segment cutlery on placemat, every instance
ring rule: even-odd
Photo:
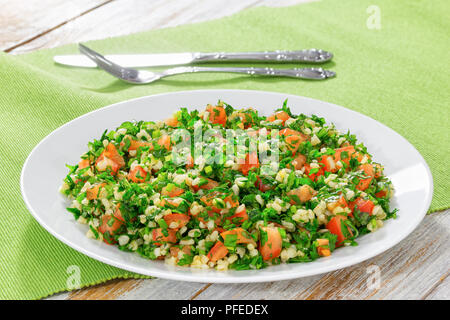
[[[253,52],[233,53],[178,53],[156,54],[129,54],[105,55],[105,58],[115,63],[124,67],[141,67],[164,66],[190,64],[208,62],[244,61],[251,62],[308,63],[323,63],[332,59],[333,54],[326,51],[315,49],[306,49],[308,50],[292,51]],[[54,57],[54,61],[60,64],[79,67],[96,67],[97,65],[86,57],[82,55],[58,55]]]
[[[271,68],[256,68],[250,67],[244,68],[232,67],[228,68],[210,67],[178,67],[165,70],[161,72],[153,72],[146,70],[138,70],[124,67],[114,63],[95,51],[79,43],[79,51],[95,62],[99,68],[124,81],[135,84],[145,84],[153,82],[165,77],[183,73],[206,72],[242,73],[250,75],[257,75],[277,77],[289,77],[303,79],[321,80],[335,76],[335,72],[322,69],[322,68],[277,69]]]

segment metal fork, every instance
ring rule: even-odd
[[[318,68],[303,68],[283,69],[265,68],[243,67],[195,67],[191,66],[171,68],[160,72],[154,72],[146,70],[138,70],[130,68],[126,68],[116,64],[106,58],[100,54],[80,43],[79,48],[80,52],[84,54],[96,63],[98,67],[104,70],[110,74],[126,82],[136,84],[146,84],[151,83],[165,77],[185,73],[210,72],[243,73],[243,74],[279,77],[288,77],[302,79],[321,80],[336,76],[335,72]]]

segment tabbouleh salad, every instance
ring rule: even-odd
[[[396,210],[391,210],[388,203],[393,193],[391,181],[383,174],[383,166],[375,163],[365,147],[351,133],[341,133],[321,117],[292,114],[286,102],[270,116],[263,116],[253,109],[237,110],[220,100],[217,105],[208,105],[204,111],[189,111],[183,108],[164,121],[125,122],[114,131],[105,131],[99,140],[89,142],[87,151],[78,164],[69,167],[70,171],[60,189],[72,202],[68,209],[78,222],[89,225],[87,236],[117,246],[120,250],[133,252],[152,260],[162,260],[171,265],[237,270],[258,269],[282,263],[307,262],[332,255],[333,251],[342,246],[357,245],[355,240],[358,236],[375,231],[383,226],[383,221],[396,216]],[[278,150],[278,161],[262,165],[256,152],[238,150],[234,142],[223,138],[227,129],[244,132],[247,138],[245,146],[256,143],[258,152],[274,153]],[[174,133],[179,128],[193,134],[204,134],[206,130],[215,129],[219,133],[197,143],[191,143],[183,150],[175,150],[177,143]],[[179,163],[173,158],[175,154],[186,154],[185,161]],[[206,156],[194,153],[205,148],[213,150]],[[278,139],[277,150],[271,149],[274,139]],[[232,153],[219,152],[231,147]],[[256,139],[263,136],[264,142]]]

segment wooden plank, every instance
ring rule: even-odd
[[[63,300],[67,299],[76,300],[112,300],[117,299],[148,300],[186,299],[190,299],[196,296],[196,294],[204,288],[206,284],[198,283],[183,282],[160,279],[129,279],[125,280],[113,280],[106,283],[83,289],[71,292],[67,292],[55,295],[49,298],[49,300]]]
[[[90,290],[77,290],[72,292],[68,294],[68,298],[75,300],[115,300],[120,296],[140,286],[141,282],[140,280],[132,279],[121,280],[113,280],[105,284],[93,286]]]
[[[201,290],[208,286],[203,283],[184,282],[159,279],[147,279],[142,282],[140,287],[134,290],[128,292],[120,297],[119,299],[148,300],[166,300],[177,299],[184,300],[191,299]]]
[[[445,276],[441,277],[440,282],[422,297],[423,299],[428,300],[450,300],[450,279],[449,274],[448,272]]]
[[[256,284],[238,284],[230,285],[214,284],[197,296],[197,299],[420,299],[424,297],[436,299],[448,297],[448,278],[450,253],[447,249],[450,238],[450,211],[428,215],[418,228],[406,239],[397,246],[378,256],[355,266],[323,275],[299,279],[295,280]],[[373,273],[368,273],[368,267],[374,265],[380,267],[380,289],[374,289],[367,286],[367,282]]]
[[[4,50],[8,51],[13,48],[29,41],[47,32],[51,29],[60,26],[68,21],[104,4],[112,0],[79,0],[75,1],[53,0],[36,0],[20,1],[0,0],[0,50]]]
[[[249,7],[264,5],[278,6],[313,1],[311,0],[281,0],[277,2],[273,0],[230,0],[226,1],[218,0],[156,0],[152,1],[142,0],[133,0],[131,1],[113,1],[102,6],[91,12],[71,21],[52,31],[11,51],[15,53],[23,53],[42,48],[48,48],[70,43],[99,39],[128,34],[153,29],[177,26],[183,24],[215,19],[233,14]]]

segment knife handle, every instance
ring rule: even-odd
[[[276,51],[254,52],[232,53],[226,53],[222,52],[214,53],[194,53],[194,62],[203,62],[226,61],[243,61],[272,62],[291,62],[314,63],[323,63],[332,59],[333,53],[318,49],[305,49],[307,50],[293,51]]]
[[[189,67],[180,67],[168,69],[162,72],[162,77],[163,77],[186,73],[209,72],[239,73],[243,74],[276,77],[287,77],[300,79],[321,80],[334,77],[336,73],[332,71],[319,68],[303,68],[283,69],[265,68],[243,67],[197,67],[191,66]]]

